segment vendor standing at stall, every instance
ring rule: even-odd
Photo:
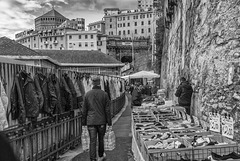
[[[176,97],[178,97],[178,104],[186,109],[186,113],[190,115],[190,111],[191,99],[193,91],[193,89],[189,82],[183,77],[182,78],[181,76],[180,81],[181,82],[177,89],[176,93],[175,94]]]

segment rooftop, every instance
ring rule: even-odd
[[[70,64],[100,64],[104,65],[108,64],[110,65],[117,64],[122,65],[122,63],[114,58],[103,53],[99,51],[90,51],[72,50],[34,50],[44,56],[47,56],[61,63]]]
[[[19,56],[39,56],[40,54],[33,50],[16,42],[16,41],[10,39],[6,37],[0,37],[0,55],[4,55]]]
[[[55,17],[59,18],[68,19],[65,17],[53,8],[53,9],[42,15],[36,18],[37,20],[37,18],[48,17]]]

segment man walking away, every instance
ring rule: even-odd
[[[108,124],[108,128],[111,128],[112,125],[110,107],[110,101],[107,93],[102,90],[101,91],[100,82],[100,78],[98,77],[93,77],[92,79],[93,83],[93,87],[91,91],[87,92],[84,99],[83,108],[83,115],[82,120],[83,126],[87,126],[90,138],[90,150],[89,152],[91,161],[97,161],[96,151],[97,141],[97,136],[98,138],[98,157],[99,155],[98,161],[104,160],[106,156],[104,152],[104,137],[106,130],[106,124]]]
[[[177,89],[176,93],[175,94],[176,97],[178,97],[178,100],[179,106],[183,106],[186,110],[186,113],[190,115],[190,109],[191,101],[191,97],[193,92],[193,88],[192,87],[189,83],[184,77],[181,77],[180,80],[181,82]]]

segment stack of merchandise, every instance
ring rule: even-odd
[[[150,157],[155,159],[153,160],[165,160],[172,159],[179,160],[183,156],[191,160],[203,160],[208,158],[213,152],[217,154],[226,155],[231,154],[238,151],[238,147],[236,143],[219,134],[208,131],[205,129],[203,129],[198,118],[188,115],[184,112],[184,108],[176,106],[176,107],[159,106],[153,103],[148,102],[144,104],[139,108],[133,108],[133,123],[135,132],[134,133],[138,146],[145,160],[148,161]]]

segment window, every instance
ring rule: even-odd
[[[147,14],[147,18],[149,18],[149,14]]]
[[[150,19],[148,22],[148,25],[152,24],[151,23]]]
[[[69,35],[69,39],[72,39],[72,35]]]
[[[144,33],[144,29],[142,29],[141,32]]]
[[[152,14],[150,14],[150,17],[152,17]]]
[[[111,32],[109,32],[109,35],[111,35]]]
[[[122,27],[122,24],[120,24],[120,27]]]
[[[91,39],[93,39],[93,35],[91,35]]]
[[[148,28],[148,32],[151,32],[151,28]]]
[[[128,23],[128,26],[130,26],[130,23]]]
[[[90,27],[90,30],[92,30],[92,27]]]
[[[112,25],[110,23],[110,28],[112,28]]]
[[[128,34],[130,34],[130,30],[128,30]]]
[[[123,22],[125,19],[125,17],[123,17]]]
[[[135,34],[137,34],[137,29],[135,29]]]
[[[91,42],[91,47],[94,47],[94,42]]]
[[[52,49],[52,45],[50,45],[50,49]]]
[[[135,19],[135,16],[133,16],[133,19]]]
[[[138,19],[138,15],[136,15],[136,19]]]
[[[135,26],[137,26],[137,22],[135,22]]]
[[[30,42],[30,38],[28,38],[28,42]]]
[[[123,35],[125,35],[126,34],[124,29],[123,31]]]
[[[142,17],[145,18],[145,14],[143,14]]]
[[[111,17],[109,21],[112,22],[112,18]]]
[[[85,35],[85,39],[88,39],[88,35]]]
[[[79,43],[79,47],[82,47],[82,45],[80,41]]]
[[[142,21],[141,24],[144,25],[144,21]]]
[[[61,40],[63,40],[63,37],[61,37]]]
[[[119,31],[119,35],[121,35],[121,31]]]
[[[123,27],[125,27],[125,23],[123,23]]]
[[[111,31],[111,35],[113,35],[113,31]]]
[[[54,37],[54,40],[57,40],[57,37]]]
[[[42,43],[42,38],[40,40]]]
[[[101,51],[100,47],[98,50],[99,51]]]
[[[142,17],[142,15],[140,15],[140,20]]]
[[[50,37],[50,41],[52,41],[52,37]]]
[[[34,35],[34,40],[35,42],[36,38]]]
[[[85,47],[88,47],[88,42],[85,42]]]
[[[81,35],[79,35],[79,39],[81,39]]]
[[[97,28],[100,28],[100,24],[99,25],[98,23]]]
[[[34,44],[34,48],[36,48],[36,44]]]
[[[128,16],[128,20],[130,20],[130,16]]]

